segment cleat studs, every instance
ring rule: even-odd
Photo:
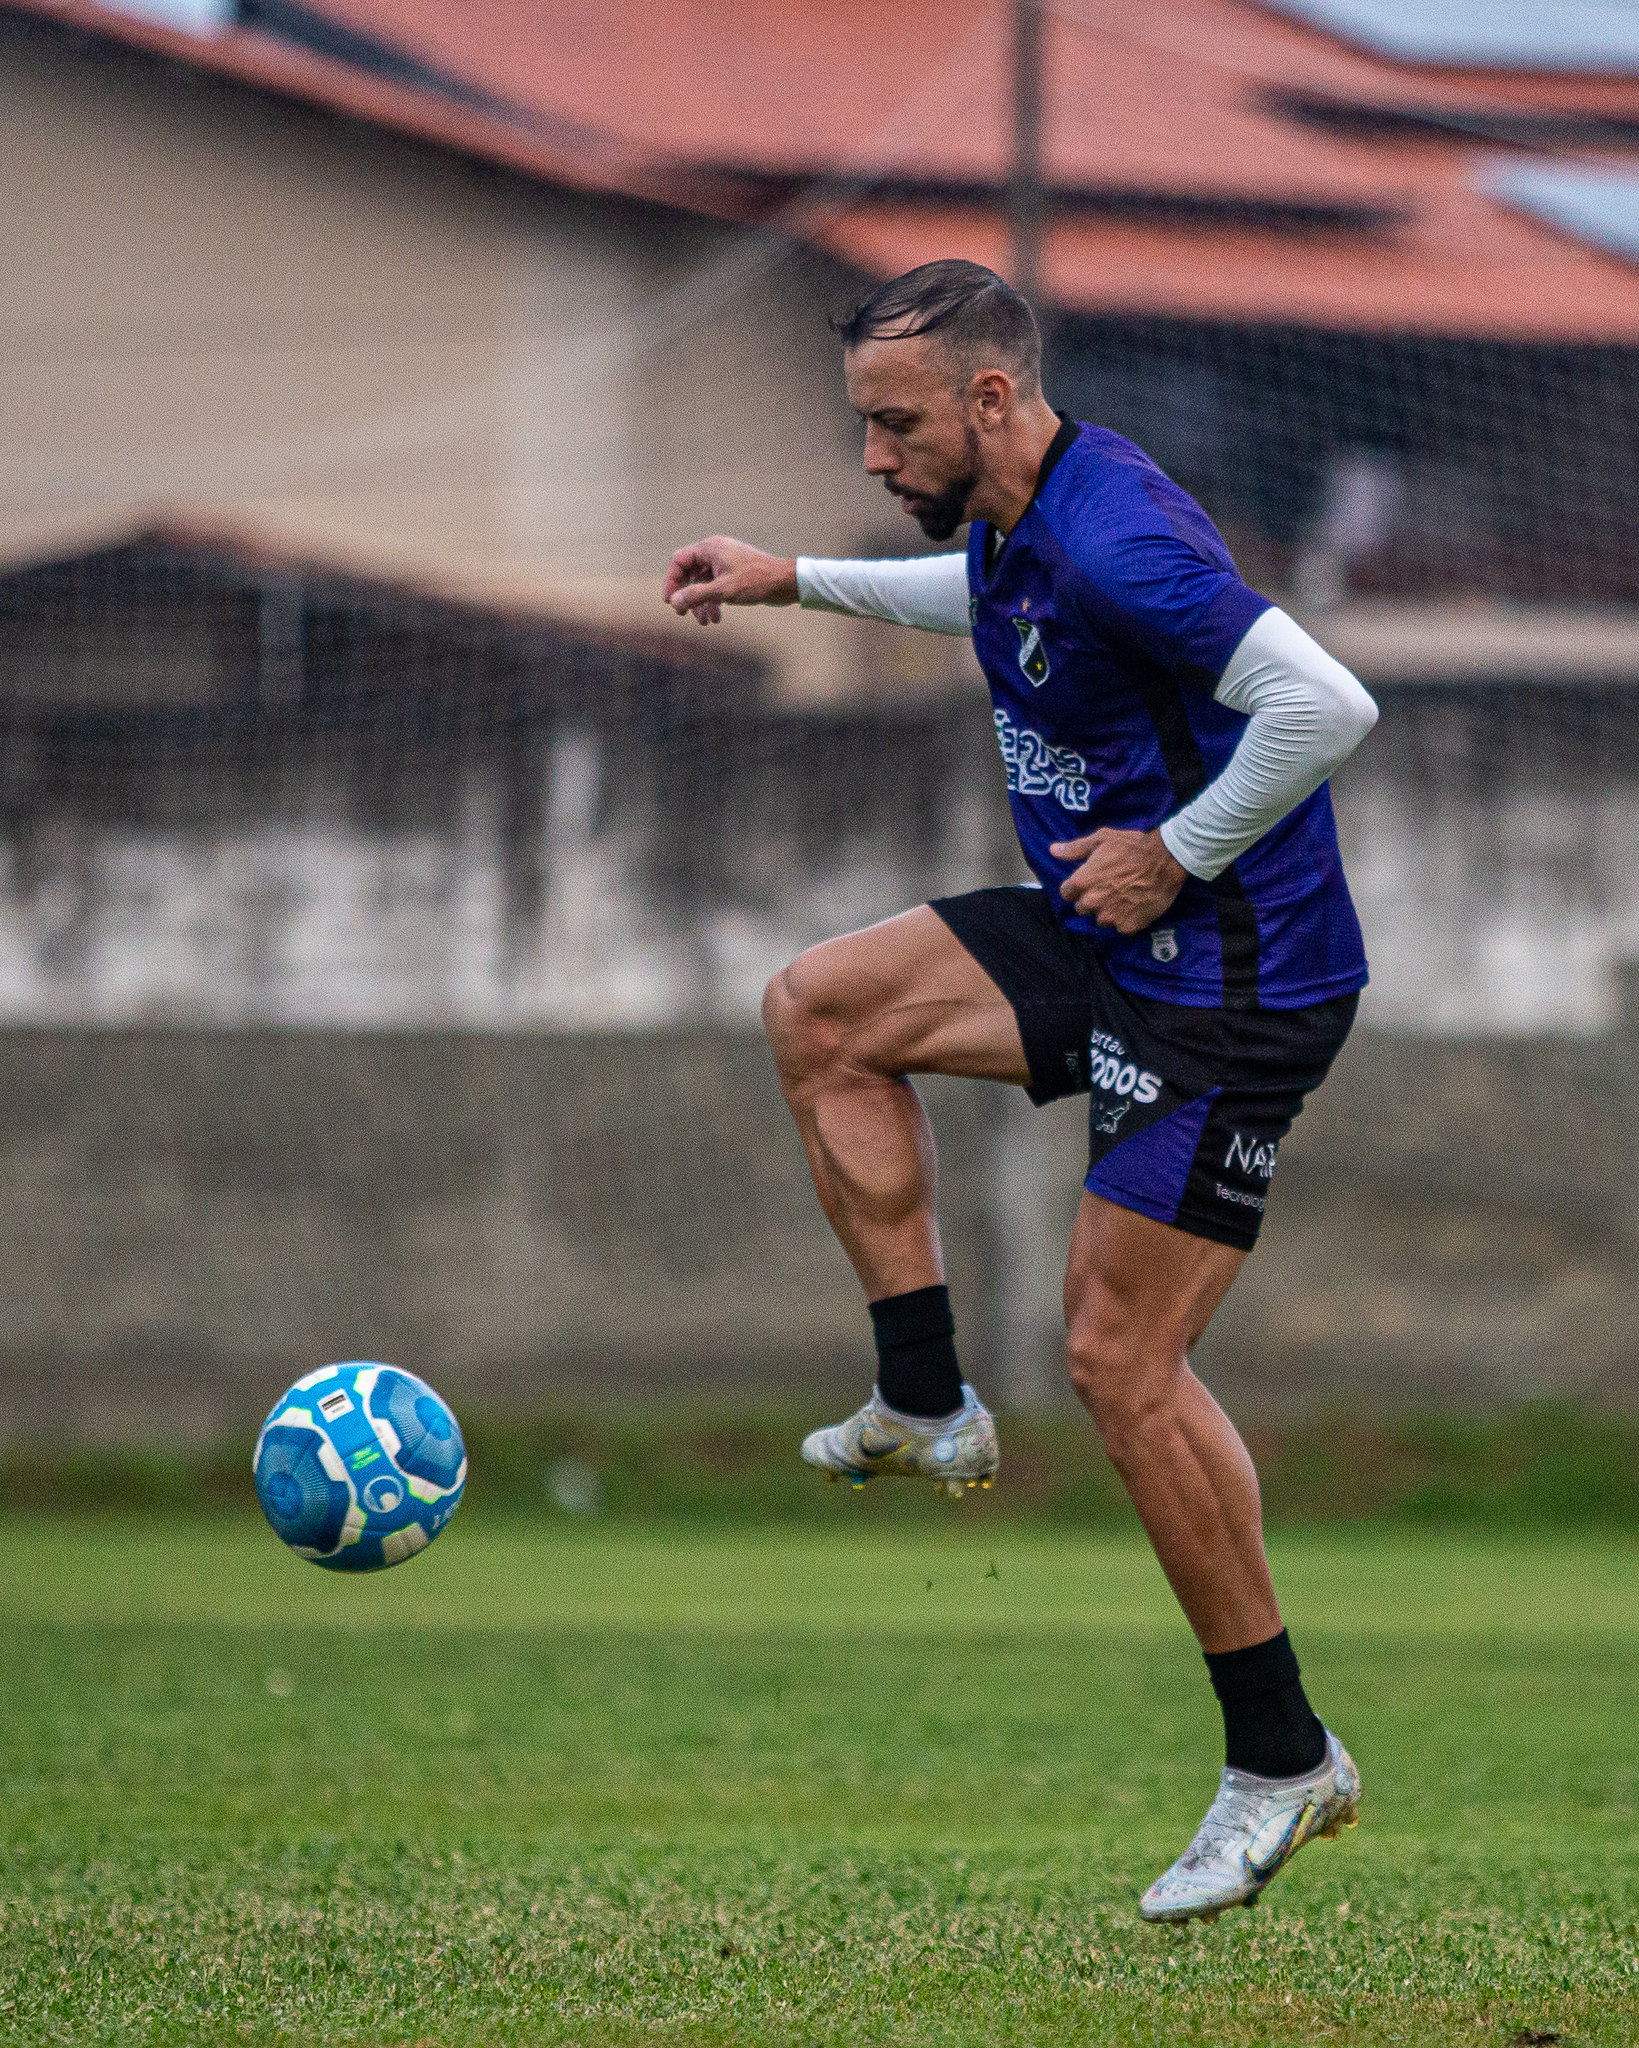
[[[1201,1912],[1198,1917],[1205,1924],[1214,1924],[1219,1919],[1222,1908],[1213,1908]]]
[[[850,1485],[852,1490],[857,1491],[863,1490],[866,1483],[864,1476],[850,1475]]]
[[[978,1482],[982,1490],[990,1490],[994,1485],[993,1479],[989,1477],[985,1477]]]

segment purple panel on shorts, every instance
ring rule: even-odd
[[[1206,1121],[1221,1090],[1212,1089],[1117,1145],[1089,1170],[1085,1183],[1087,1191],[1168,1225],[1175,1221],[1184,1196],[1186,1183]]]

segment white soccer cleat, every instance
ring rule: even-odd
[[[1216,1796],[1188,1849],[1144,1894],[1138,1910],[1145,1921],[1174,1923],[1196,1918],[1213,1922],[1228,1906],[1254,1906],[1265,1886],[1300,1847],[1317,1836],[1335,1838],[1343,1828],[1357,1824],[1361,1787],[1358,1770],[1336,1736],[1327,1731],[1327,1757],[1315,1771],[1293,1779],[1273,1779],[1226,1767]]]
[[[883,1475],[928,1479],[941,1483],[954,1495],[973,1487],[989,1488],[1000,1463],[995,1420],[970,1387],[964,1384],[962,1409],[943,1419],[904,1416],[886,1406],[875,1391],[865,1405],[846,1421],[814,1431],[804,1439],[801,1454],[805,1462],[834,1479],[848,1479],[857,1489],[872,1477]]]

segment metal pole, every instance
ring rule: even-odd
[[[1013,153],[1008,188],[1008,201],[1015,289],[1035,305],[1042,288],[1042,258],[1045,215],[1042,157],[1042,18],[1040,0],[1013,0]]]

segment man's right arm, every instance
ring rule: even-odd
[[[723,605],[790,604],[885,620],[954,636],[970,634],[966,558],[961,554],[869,561],[776,557],[724,536],[716,536],[679,550],[668,567],[664,598],[680,616],[692,613],[700,624],[718,623]]]
[[[786,605],[798,601],[797,563],[793,559],[776,557],[727,536],[713,536],[680,549],[672,557],[664,583],[663,598],[680,617],[692,614],[700,625],[718,624],[723,605]]]
[[[929,556],[882,560],[830,560],[801,557],[796,564],[799,599],[804,608],[822,609],[863,617],[872,617],[947,635],[968,637],[971,631],[966,555],[959,552]]]

